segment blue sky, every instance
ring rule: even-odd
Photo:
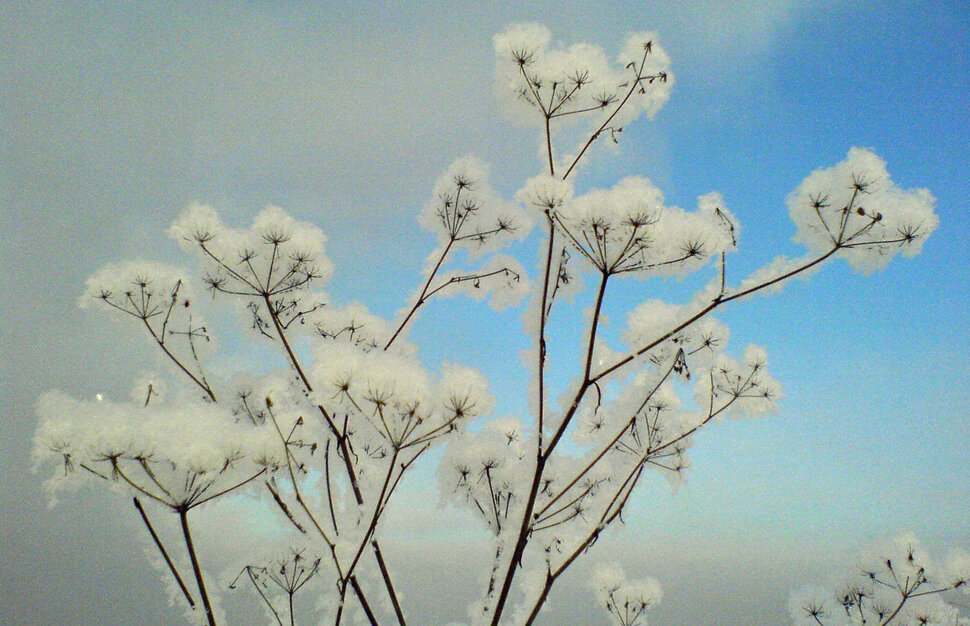
[[[101,317],[75,308],[84,278],[107,262],[134,257],[190,263],[163,232],[189,201],[211,202],[241,225],[266,204],[278,204],[327,231],[337,272],[328,290],[339,301],[360,300],[391,316],[417,284],[417,273],[433,241],[415,222],[438,174],[454,159],[470,152],[491,163],[492,184],[507,197],[542,167],[533,130],[508,125],[493,94],[491,36],[512,21],[542,21],[561,42],[590,41],[614,52],[628,30],[656,29],[677,75],[671,100],[654,120],[626,128],[618,152],[601,151],[579,179],[580,188],[606,186],[627,175],[643,174],[658,184],[671,204],[693,209],[698,195],[719,190],[744,229],[732,274],[737,280],[779,254],[798,255],[783,199],[807,174],[842,160],[851,146],[869,147],[886,160],[893,180],[903,188],[926,187],[936,196],[941,225],[917,258],[894,260],[886,271],[862,278],[839,262],[775,295],[738,303],[718,316],[730,326],[735,351],[750,342],[764,345],[787,395],[778,414],[758,421],[723,423],[699,437],[687,483],[673,497],[662,479],[645,487],[624,528],[601,553],[625,561],[631,574],[656,576],[667,591],[655,621],[666,624],[780,624],[789,588],[836,569],[862,544],[906,527],[932,546],[969,546],[970,378],[968,239],[970,8],[963,2],[790,2],[614,3],[591,11],[584,3],[540,3],[515,11],[495,2],[463,6],[426,2],[327,9],[304,3],[80,5],[0,3],[0,237],[2,409],[7,427],[1,436],[3,466],[16,468],[3,480],[1,603],[14,622],[102,623],[100,616],[133,616],[159,598],[118,582],[153,575],[145,564],[108,549],[107,534],[129,545],[140,529],[126,524],[95,490],[47,511],[37,474],[28,472],[35,398],[49,387],[88,397],[99,391],[127,395],[129,372],[151,362],[146,346],[127,347]],[[483,367],[495,387],[512,391],[498,403],[502,412],[524,412],[517,361],[518,311],[496,319],[481,304],[449,299],[424,315],[414,331],[428,365],[452,359]],[[626,283],[616,295],[614,320],[642,299],[683,295],[695,282]],[[537,241],[530,238],[517,249],[530,268]],[[42,586],[28,573],[49,571]],[[424,549],[418,538],[400,553]]]

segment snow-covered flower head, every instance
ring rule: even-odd
[[[675,207],[665,206],[662,192],[644,177],[630,177],[622,180],[609,190],[593,190],[566,203],[556,216],[559,226],[583,257],[600,272],[611,274],[633,272],[650,275],[685,272],[698,267],[713,255],[734,247],[731,222],[726,209],[721,211],[722,202],[716,194],[701,197],[699,211],[687,212]]]
[[[792,594],[789,605],[795,626],[860,626],[864,624],[917,624],[927,626],[956,626],[963,623],[958,608],[949,602],[948,592],[959,591],[966,585],[966,573],[954,575],[951,563],[966,559],[966,554],[955,553],[948,558],[943,568],[938,568],[921,547],[913,534],[908,532],[878,543],[867,551],[860,564],[841,584],[834,593],[820,588],[804,588]]]
[[[515,516],[521,513],[522,499],[528,488],[528,476],[524,460],[528,452],[528,440],[520,420],[506,417],[489,420],[478,432],[464,432],[450,442],[438,471],[439,484],[443,497],[468,505],[478,514],[489,528],[498,535],[513,529]]]
[[[605,52],[597,46],[581,43],[567,47],[551,44],[549,30],[532,24],[514,24],[495,37],[496,67],[496,86],[514,120],[538,125],[543,129],[542,154],[551,172],[561,168],[567,177],[593,142],[605,138],[617,141],[625,125],[644,115],[652,118],[669,98],[672,79],[669,69],[670,60],[650,33],[636,33],[626,40],[617,64],[611,63]],[[562,156],[553,144],[553,135],[558,135],[564,126],[573,127],[573,135],[564,139],[568,143],[576,141],[570,154]]]
[[[883,268],[897,252],[909,257],[919,253],[926,238],[938,227],[938,218],[933,210],[935,199],[927,189],[903,190],[890,179],[885,162],[870,150],[855,147],[850,150],[846,159],[834,167],[816,170],[803,181],[787,200],[789,213],[797,228],[795,239],[815,253],[824,253],[838,246],[837,255],[846,259],[855,270],[866,273]]]
[[[630,348],[635,350],[650,345],[655,346],[643,354],[648,362],[659,365],[668,361],[680,350],[684,351],[684,357],[692,368],[701,364],[708,365],[725,350],[729,337],[729,329],[724,323],[713,317],[707,316],[673,333],[695,314],[696,307],[689,305],[680,305],[654,299],[643,302],[627,315],[627,327],[622,336],[624,343]]]
[[[79,301],[81,308],[98,307],[126,320],[138,320],[155,343],[163,348],[167,356],[179,364],[185,373],[212,398],[214,394],[199,367],[199,357],[211,351],[214,343],[197,304],[200,299],[192,281],[184,270],[151,261],[135,261],[126,263],[109,264],[96,272],[86,280],[86,292]],[[148,382],[138,392],[142,402],[147,402],[161,393],[164,385]]]
[[[420,214],[419,221],[425,229],[435,234],[441,245],[459,245],[479,254],[497,249],[512,236],[521,238],[527,235],[531,227],[531,221],[519,207],[512,203],[501,200],[488,184],[488,172],[485,163],[473,157],[465,157],[455,161],[436,181],[432,199]]]
[[[595,592],[598,604],[611,616],[611,622],[623,626],[647,626],[646,612],[652,607],[660,603],[663,595],[659,582],[654,577],[637,580],[628,580],[622,569],[616,563],[598,567],[589,583]]]
[[[122,313],[153,316],[155,311],[167,306],[173,298],[184,308],[191,305],[193,297],[187,272],[183,269],[151,261],[132,261],[123,263],[112,263],[105,266],[90,276],[85,283],[86,288],[85,293],[77,303],[83,309],[87,309],[100,303]]]
[[[544,117],[568,119],[579,119],[581,113],[596,113],[599,119],[611,118],[625,124],[645,112],[651,118],[668,99],[672,81],[669,71],[670,59],[658,44],[654,33],[634,33],[625,40],[615,66],[600,47],[582,43],[567,47],[551,45],[551,33],[545,27],[534,24],[513,24],[494,37],[494,46],[497,59],[496,72],[499,89],[516,112],[540,120]],[[622,108],[621,117],[615,114]]]
[[[338,342],[344,342],[367,348],[376,348],[383,347],[391,335],[390,324],[384,319],[374,314],[363,303],[353,302],[344,307],[328,306],[319,308],[306,318],[312,324],[318,336]]]
[[[315,387],[314,400],[332,414],[348,415],[359,436],[372,438],[375,446],[386,444],[395,447],[408,447],[432,442],[444,435],[463,427],[470,421],[491,411],[493,400],[484,377],[476,370],[454,364],[445,366],[437,381],[424,370],[414,355],[397,350],[384,351],[344,342],[328,343],[316,347],[317,361],[309,373]]]
[[[80,470],[110,478],[129,486],[141,485],[140,494],[151,494],[170,505],[198,503],[219,492],[221,487],[231,487],[266,468],[279,466],[281,452],[274,434],[267,428],[248,425],[239,421],[229,410],[210,401],[170,407],[143,403],[117,403],[104,400],[78,400],[57,392],[49,392],[41,398],[37,410],[42,420],[35,436],[34,457],[39,462],[54,456],[62,466],[64,471],[48,485],[51,490]]]
[[[561,211],[564,206],[570,202],[574,194],[572,181],[565,181],[560,178],[546,174],[541,174],[527,180],[524,186],[516,195],[516,199],[529,209],[553,215]]]
[[[169,229],[169,234],[185,249],[199,253],[207,263],[209,270],[207,281],[210,288],[216,291],[254,296],[266,296],[277,297],[286,293],[308,288],[312,283],[324,281],[331,275],[333,268],[325,253],[326,237],[319,228],[309,223],[295,220],[279,207],[270,206],[256,215],[250,228],[245,230],[225,226],[212,206],[193,204],[186,208]]]
[[[695,389],[695,401],[699,406],[712,407],[716,410],[718,415],[735,418],[757,418],[777,410],[777,402],[783,396],[781,386],[767,371],[767,355],[761,346],[748,345],[741,360],[722,354],[715,359],[707,376],[699,377]]]

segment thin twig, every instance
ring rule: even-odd
[[[158,536],[149,520],[147,515],[137,497],[133,497],[133,504],[138,511],[154,542],[174,577],[181,591],[191,607],[195,608],[195,602],[187,588],[180,574],[168,554],[161,540]]]

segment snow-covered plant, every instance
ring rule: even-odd
[[[613,63],[598,46],[555,47],[544,27],[517,24],[495,37],[498,82],[512,113],[540,130],[543,165],[509,201],[489,187],[487,166],[472,157],[460,158],[440,176],[418,220],[437,241],[411,297],[394,320],[383,319],[358,302],[336,303],[321,288],[333,271],[322,231],[273,206],[258,214],[249,228],[231,227],[208,205],[190,205],[170,228],[170,235],[202,264],[197,272],[144,261],[111,266],[92,275],[84,301],[137,323],[171,365],[171,376],[142,378],[130,401],[83,401],[52,391],[40,401],[35,456],[57,465],[51,490],[91,477],[135,495],[135,504],[189,605],[199,593],[206,623],[217,622],[204,580],[215,575],[249,581],[275,620],[296,619],[289,602],[313,578],[323,620],[337,624],[346,619],[407,622],[400,587],[386,561],[381,544],[399,540],[383,531],[382,521],[404,476],[421,465],[431,448],[445,443],[437,476],[444,497],[471,509],[492,536],[494,556],[479,598],[468,598],[473,622],[534,622],[557,581],[619,518],[650,469],[675,482],[683,479],[696,433],[725,417],[757,417],[773,410],[781,393],[760,347],[728,352],[728,329],[710,314],[735,301],[778,288],[786,281],[842,257],[863,273],[883,267],[894,254],[915,255],[937,224],[930,193],[895,186],[880,159],[869,150],[853,148],[841,164],[814,172],[787,199],[805,257],[777,259],[742,281],[729,280],[728,256],[739,249],[740,224],[718,193],[703,194],[692,212],[667,204],[661,191],[644,176],[630,177],[598,190],[575,183],[582,165],[603,142],[618,142],[624,127],[643,116],[652,117],[668,100],[673,79],[670,60],[652,33],[629,36]],[[530,381],[526,415],[493,417],[494,398],[482,373],[462,364],[444,363],[425,368],[408,336],[422,309],[442,296],[461,294],[484,299],[498,312],[527,300],[522,319],[533,344],[525,357]],[[214,367],[213,329],[198,312],[203,289],[236,307],[251,339],[275,345],[285,365],[277,369],[263,357],[242,373]],[[205,503],[215,517],[228,500],[250,508],[252,534],[235,538],[242,560],[213,573],[197,555],[187,514]],[[709,284],[686,303],[647,299],[628,313],[625,331],[605,337],[603,310],[611,287],[634,276],[639,280],[709,271]],[[621,624],[639,623],[661,594],[655,581],[627,582],[615,573],[599,577],[598,602]],[[558,329],[576,310],[567,303],[587,284],[593,287],[577,366],[571,376],[553,378],[547,365]],[[190,591],[161,534],[156,533],[142,502],[178,513],[197,588]],[[510,242],[539,242],[540,266],[531,277]],[[253,557],[293,532],[300,536],[276,555]],[[892,584],[880,571],[871,580]],[[511,367],[521,356],[506,354]]]
[[[627,580],[623,570],[615,565],[599,567],[589,585],[594,589],[599,606],[604,609],[611,618],[611,622],[621,626],[647,626],[648,622],[646,615],[649,609],[660,602],[663,594],[659,583],[653,578],[638,580]]]
[[[322,557],[317,556],[313,558],[308,557],[306,548],[290,547],[280,556],[274,556],[267,558],[256,564],[246,564],[229,587],[234,590],[242,579],[247,579],[260,597],[273,619],[279,626],[283,626],[285,617],[291,625],[297,623],[294,602],[295,595],[307,585],[319,573]]]
[[[789,607],[795,625],[800,626],[859,626],[864,625],[887,626],[963,626],[970,622],[960,616],[959,608],[952,601],[954,594],[970,594],[970,555],[957,551],[952,553],[941,563],[934,562],[919,545],[912,534],[904,534],[871,549],[861,561],[859,567],[842,581],[836,591],[808,586],[795,592],[790,596]]]

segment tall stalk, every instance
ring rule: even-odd
[[[194,546],[187,518],[188,507],[183,505],[177,509],[181,525],[184,540],[190,559],[198,588],[209,626],[216,626],[216,622],[214,614],[205,585],[203,574]]]

